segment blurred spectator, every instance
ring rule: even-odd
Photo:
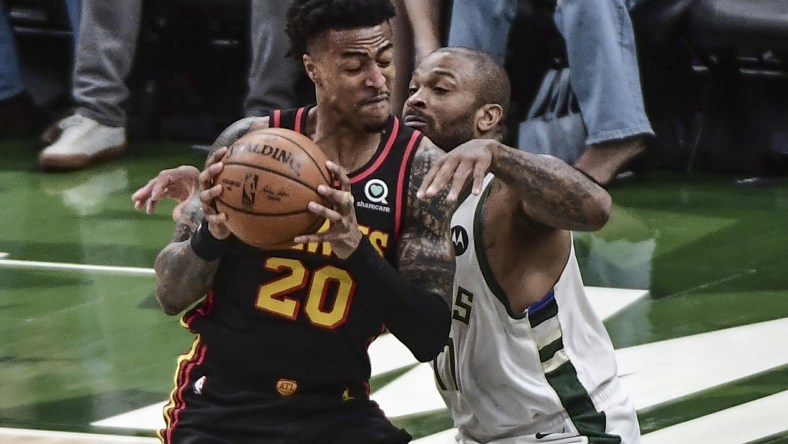
[[[0,136],[15,135],[30,132],[34,125],[34,104],[26,89],[22,73],[12,26],[7,13],[6,5],[0,0]],[[79,27],[79,16],[80,0],[65,0],[65,4],[69,17],[72,31]]]
[[[570,82],[578,100],[588,134],[586,149],[574,165],[602,184],[611,183],[619,169],[645,149],[644,137],[654,135],[644,109],[633,30],[628,11],[635,0],[564,0],[556,2],[554,20],[566,43],[567,60],[571,73]],[[509,33],[516,15],[518,0],[461,0],[453,3],[448,40],[449,46],[462,46],[487,52],[501,63],[505,61]]]
[[[401,114],[404,103],[408,96],[408,87],[411,73],[418,62],[428,54],[442,46],[441,27],[440,21],[442,0],[393,0],[397,14],[392,22],[394,44],[397,49],[395,53],[395,61],[397,74],[391,97],[392,112],[397,115]]]
[[[72,91],[75,108],[74,113],[51,126],[42,138],[50,144],[39,155],[39,164],[46,169],[81,169],[99,160],[114,158],[125,152],[127,143],[127,117],[123,105],[129,94],[126,79],[132,68],[142,16],[142,0],[83,0],[80,36],[76,51]],[[261,115],[272,108],[290,108],[296,105],[296,86],[302,71],[301,63],[285,56],[289,45],[284,29],[285,14],[290,1],[251,0],[251,64],[248,75],[249,89],[244,105],[246,115]]]

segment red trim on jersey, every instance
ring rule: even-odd
[[[273,127],[278,128],[281,126],[281,110],[277,109],[273,111]]]
[[[300,108],[299,107],[296,113],[294,127],[294,131],[298,133],[302,133],[301,128],[301,122],[302,116],[305,110],[305,106]]]
[[[398,174],[396,199],[395,214],[395,239],[399,239],[402,219],[402,208],[404,196],[404,191],[403,189],[406,183],[406,178],[404,177],[406,173],[408,163],[411,157],[411,154],[421,133],[418,131],[414,131],[407,145]]]
[[[370,167],[350,179],[350,183],[353,184],[366,178],[370,175],[381,165],[388,155],[397,137],[399,126],[399,122],[398,118],[394,117],[394,121],[393,128],[386,143],[382,153]]]
[[[202,303],[191,310],[184,315],[182,319],[183,323],[190,327],[192,322],[195,318],[205,316],[211,313],[213,309],[214,303],[214,293],[212,289],[209,289],[207,295]]]
[[[197,365],[201,365],[204,360],[207,348],[204,344],[200,343],[197,348],[192,359],[183,361],[181,367],[178,372],[178,386],[173,395],[174,406],[170,412],[166,422],[168,427],[163,435],[166,443],[172,443],[172,435],[178,424],[180,415],[187,407],[183,397],[183,392],[191,385],[190,376],[192,371]]]

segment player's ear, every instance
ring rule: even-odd
[[[503,108],[498,104],[489,103],[482,106],[477,110],[475,117],[477,131],[481,134],[485,134],[497,128],[503,117]]]
[[[317,66],[313,57],[309,54],[303,54],[302,58],[305,70],[308,76],[316,85],[320,85],[320,79],[319,70]]]

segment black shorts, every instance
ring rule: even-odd
[[[367,399],[355,399],[344,401],[336,397],[317,394],[294,395],[287,397],[274,394],[242,389],[213,376],[203,379],[201,384],[194,384],[202,377],[198,372],[192,372],[192,383],[175,392],[175,405],[164,407],[168,427],[160,432],[163,442],[176,444],[215,443],[237,444],[246,443],[299,444],[399,444],[411,442],[411,435],[391,424],[374,401]]]

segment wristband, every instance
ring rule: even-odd
[[[202,259],[209,262],[217,260],[229,250],[228,240],[221,240],[214,237],[208,228],[208,222],[203,221],[190,239],[190,245],[195,254]]]

